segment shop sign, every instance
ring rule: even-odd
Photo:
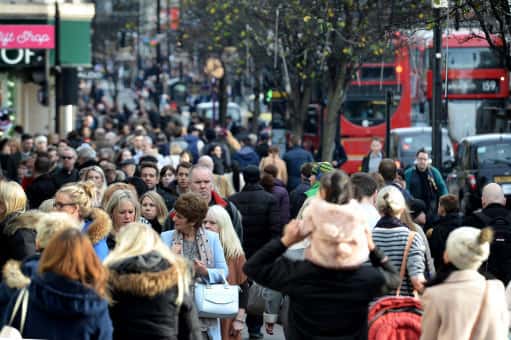
[[[0,48],[5,49],[53,49],[55,46],[55,41],[54,26],[50,25],[0,25]]]
[[[44,50],[18,49],[0,49],[0,68],[13,67],[31,67],[40,66],[44,65],[44,54],[45,54]]]

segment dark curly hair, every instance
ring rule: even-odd
[[[208,211],[208,205],[198,194],[190,192],[185,194],[180,195],[176,202],[174,207],[175,211],[187,219],[188,221],[193,223],[195,228],[199,228],[202,224],[202,222],[206,216]]]

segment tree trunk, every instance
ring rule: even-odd
[[[340,129],[339,122],[339,112],[341,108],[345,87],[344,72],[340,71],[343,73],[334,77],[336,83],[331,83],[328,90],[328,102],[326,119],[325,119],[323,132],[321,140],[322,150],[321,160],[325,161],[332,161],[333,154],[335,147],[335,138],[337,133],[337,129]]]
[[[256,81],[256,85],[253,90],[254,90],[254,106],[252,118],[252,123],[250,127],[248,127],[252,130],[250,131],[257,134],[258,132],[259,117],[261,113],[260,110],[261,109],[260,98],[261,89],[260,84],[260,78],[259,80],[260,75],[258,72],[255,76]]]
[[[308,82],[302,85],[304,86],[302,93],[299,89],[300,84],[294,84],[290,102],[292,106],[292,115],[290,118],[290,129],[293,134],[298,136],[303,137],[304,131],[304,125],[306,118],[309,104],[311,100],[312,92],[311,84]]]

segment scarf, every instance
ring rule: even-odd
[[[195,242],[196,242],[200,258],[199,260],[206,264],[206,268],[214,268],[214,260],[211,248],[208,241],[205,230],[202,226],[197,229],[195,237]],[[172,245],[177,243],[178,244],[183,244],[183,239],[184,235],[180,232],[176,230],[173,235]],[[181,251],[181,255],[183,255]]]
[[[310,189],[305,192],[305,195],[310,198],[310,197],[314,197],[318,194],[320,186],[320,182],[318,181],[316,181],[312,186]]]

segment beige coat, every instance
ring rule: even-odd
[[[507,339],[509,319],[503,283],[498,280],[488,280],[487,296],[472,337],[470,338],[472,329],[477,320],[482,300],[485,283],[485,278],[474,270],[463,270],[453,272],[442,284],[426,289],[422,299],[424,310],[422,321],[422,331],[421,340],[503,340]]]
[[[278,155],[274,156],[270,154],[269,156],[263,158],[260,163],[259,167],[261,172],[262,172],[264,168],[268,165],[272,164],[276,166],[278,170],[277,177],[279,179],[285,184],[283,185],[287,185],[288,177],[286,164]]]

